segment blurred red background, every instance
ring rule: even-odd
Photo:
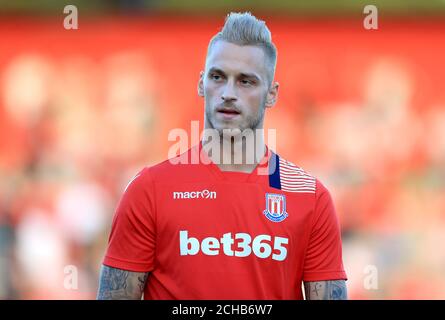
[[[3,19],[0,23],[1,42],[0,47],[0,298],[95,298],[98,272],[105,249],[113,211],[126,184],[140,168],[165,159],[173,143],[167,140],[168,132],[176,127],[190,130],[190,121],[203,119],[203,100],[197,96],[197,81],[204,64],[208,41],[222,26],[222,18],[159,17],[114,17],[80,20],[79,30],[65,30],[61,20],[43,18]],[[299,20],[264,17],[278,49],[277,80],[280,84],[278,104],[266,113],[266,128],[277,129],[277,152],[321,179],[331,191],[341,221],[345,267],[349,277],[349,296],[353,299],[444,299],[445,235],[445,67],[445,23],[434,20],[396,20],[380,23],[379,30],[364,30],[361,19]],[[76,289],[66,287],[67,268],[70,264],[78,270],[79,285]],[[368,287],[370,275],[377,287]],[[374,267],[377,273],[368,274],[369,266]]]

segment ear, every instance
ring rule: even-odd
[[[198,95],[202,97],[204,97],[204,92],[203,81],[204,71],[201,71],[200,73],[200,77],[198,83]]]
[[[266,100],[266,104],[264,105],[268,108],[271,108],[275,104],[278,97],[279,82],[274,82],[269,89],[267,95]]]

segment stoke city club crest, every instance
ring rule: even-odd
[[[266,193],[266,209],[262,212],[268,219],[274,222],[280,222],[287,218],[288,214],[286,211],[286,199],[285,195],[280,194]]]

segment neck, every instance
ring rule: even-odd
[[[264,141],[264,135],[261,129],[259,133],[256,132],[248,138],[241,138],[241,135],[237,136],[226,136],[228,137],[219,136],[219,139],[214,140],[214,135],[209,140],[209,135],[204,133],[202,144],[204,150],[212,161],[214,163],[218,166],[221,171],[231,171],[249,173],[253,171],[264,156],[266,152],[266,147]]]

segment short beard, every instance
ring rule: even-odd
[[[241,132],[247,129],[250,129],[254,131],[260,127],[261,127],[263,122],[265,111],[265,103],[263,102],[258,114],[258,116],[254,118],[252,117],[247,118],[247,126],[243,128],[237,128],[234,130],[239,129]],[[223,130],[228,130],[226,129],[216,129],[214,124],[212,121],[212,114],[206,104],[205,109],[205,113],[206,119],[210,126],[209,130],[210,129],[214,129],[217,130],[220,137],[223,137]]]

